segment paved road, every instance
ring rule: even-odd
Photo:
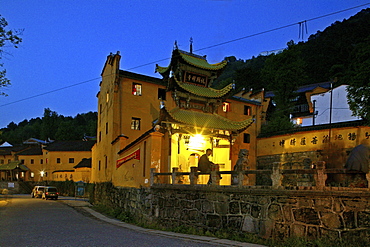
[[[0,198],[0,247],[15,246],[92,246],[134,246],[143,247],[148,246],[152,247],[159,246],[198,246],[202,247],[211,246],[254,246],[256,245],[244,243],[241,245],[230,243],[226,244],[214,242],[208,242],[206,238],[186,238],[186,235],[168,234],[167,235],[161,234],[157,231],[145,231],[135,230],[125,227],[120,227],[119,224],[109,223],[109,220],[104,221],[104,217],[96,218],[81,208],[77,210],[67,205],[67,200],[47,200],[32,198],[28,195],[12,195],[6,200],[2,195]]]

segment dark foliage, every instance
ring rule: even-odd
[[[272,91],[279,97],[275,99],[278,117],[282,121],[290,121],[283,109],[289,110],[287,104],[295,97],[292,92],[299,86],[315,83],[331,81],[336,85],[345,84],[349,85],[348,101],[351,109],[355,115],[370,120],[370,83],[369,79],[370,71],[370,58],[369,54],[370,42],[370,8],[361,11],[354,16],[341,22],[337,21],[323,31],[319,31],[315,34],[310,36],[307,42],[301,42],[294,44],[291,40],[287,44],[287,48],[280,53],[267,56],[258,56],[246,61],[238,60],[234,57],[228,57],[229,64],[220,78],[215,83],[215,87],[220,88],[232,82],[236,84],[235,92],[245,89],[259,90],[263,88],[267,91]]]
[[[91,137],[96,136],[97,120],[97,112],[91,112],[79,114],[74,117],[67,117],[57,114],[55,111],[51,111],[48,107],[44,111],[44,116],[41,118],[33,118],[30,120],[25,120],[17,124],[12,121],[7,127],[0,130],[0,141],[6,141],[13,144],[20,144],[24,141],[30,138],[34,138],[42,140],[81,140],[87,136]]]

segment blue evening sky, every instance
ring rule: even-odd
[[[8,55],[3,56],[2,62],[12,85],[4,90],[9,96],[0,96],[0,128],[5,127],[11,122],[19,123],[25,119],[42,117],[45,107],[65,116],[73,116],[91,111],[97,111],[97,100],[96,95],[99,90],[100,75],[107,55],[121,51],[121,69],[156,77],[160,76],[154,73],[156,63],[166,67],[170,60],[158,61],[170,57],[176,39],[179,48],[188,51],[190,37],[194,39],[193,47],[197,54],[206,55],[210,63],[221,62],[225,56],[233,56],[245,60],[262,52],[285,48],[288,41],[293,40],[299,43],[299,22],[307,20],[308,34],[304,34],[304,41],[311,34],[324,29],[336,21],[347,19],[363,9],[370,7],[370,0],[304,0],[160,0],[82,0],[78,1],[68,0],[0,0],[0,13],[8,21],[10,29],[24,29],[22,43],[18,49],[7,48]],[[335,14],[329,15],[350,8],[352,9]],[[278,30],[263,33],[274,29]]]

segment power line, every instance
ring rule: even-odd
[[[63,87],[49,91],[42,93],[38,94],[28,97],[18,100],[8,103],[0,105],[0,107],[1,107],[13,104],[24,101],[34,98],[42,96],[48,94],[63,90],[69,88],[73,87],[90,82],[96,80],[101,79],[101,77],[96,78],[92,79],[77,83]]]
[[[235,39],[223,42],[205,47],[195,50],[194,52],[200,51],[220,46],[224,45],[245,39],[257,36],[268,33],[287,28],[293,26],[298,25],[302,26],[302,22],[306,25],[307,22],[319,19],[347,11],[365,6],[370,4],[370,2],[365,4],[364,4],[345,9],[317,17],[295,23],[290,24],[276,28],[245,36]],[[13,104],[24,101],[41,96],[59,91],[76,86],[90,82],[96,80],[101,79],[101,77],[97,78],[96,78],[81,82],[53,90],[35,95],[25,98],[8,103],[1,105],[0,106],[1,107]],[[171,59],[170,56],[169,58],[165,58],[155,61],[132,67],[126,70],[128,71],[143,67]],[[303,38],[303,34],[302,32],[302,36]]]
[[[253,37],[272,32],[282,29],[297,25],[302,25],[302,23],[305,23],[305,26],[307,22],[319,19],[333,15],[347,11],[357,8],[359,8],[370,4],[370,2],[368,3],[349,8],[331,13],[317,17],[312,18],[307,20],[301,21],[297,23],[294,23],[279,27],[253,34],[245,36],[231,40],[212,45],[195,50],[195,52],[204,50],[231,43],[245,39]],[[128,69],[129,70],[135,69],[149,65],[163,61],[171,59],[172,58],[166,58],[164,59],[163,59],[148,63],[141,65]]]

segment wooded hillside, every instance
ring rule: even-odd
[[[44,116],[41,118],[33,118],[30,120],[25,120],[17,124],[12,121],[7,127],[0,130],[0,143],[6,141],[12,144],[20,144],[24,141],[30,138],[36,138],[42,140],[81,140],[87,136],[92,137],[96,136],[97,120],[97,112],[91,112],[78,114],[74,117],[60,115],[47,108],[44,111]]]

